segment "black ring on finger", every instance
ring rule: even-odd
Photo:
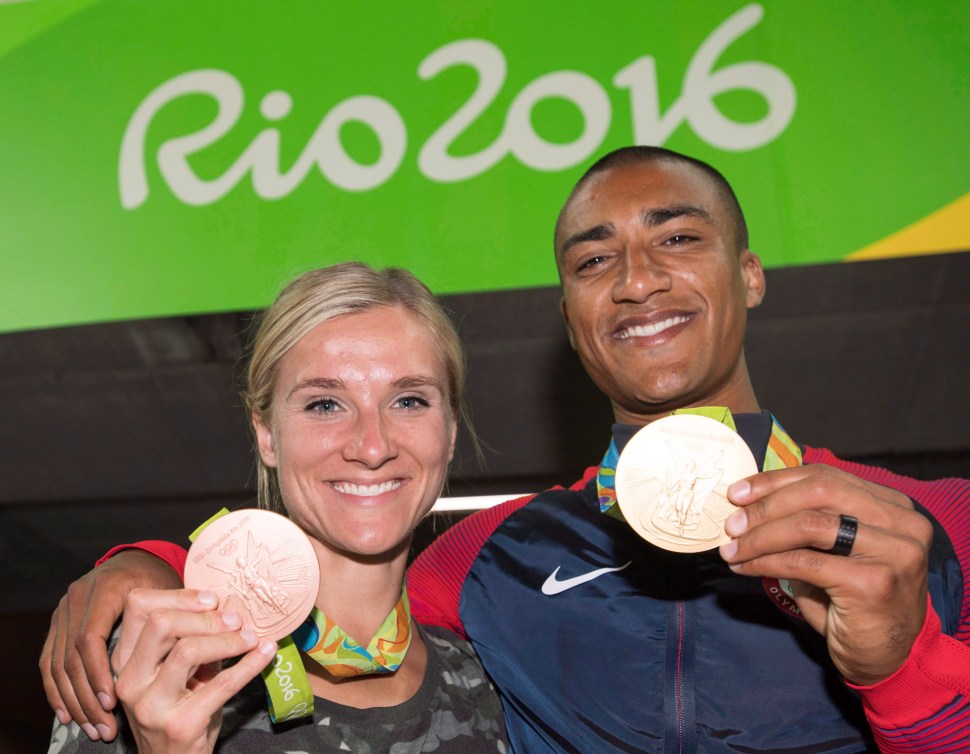
[[[849,515],[841,514],[839,518],[839,526],[836,539],[834,546],[827,551],[830,554],[842,556],[849,556],[852,550],[856,537],[858,529],[858,520],[854,517]]]

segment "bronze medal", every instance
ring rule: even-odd
[[[645,539],[655,545],[674,552],[693,553],[709,550],[731,540],[723,528],[724,520],[738,508],[727,500],[726,490],[732,483],[759,471],[752,453],[740,436],[722,423],[710,418],[692,414],[678,414],[655,421],[639,430],[629,441],[619,457],[615,478],[617,502],[627,522]]]
[[[262,639],[278,640],[288,635],[303,622],[312,609],[318,593],[319,569],[315,553],[309,540],[299,527],[284,516],[264,510],[241,509],[216,519],[201,531],[188,552],[184,575],[185,587],[216,592],[219,597],[219,610],[238,612],[245,628],[252,630]]]

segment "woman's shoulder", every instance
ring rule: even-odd
[[[442,627],[421,625],[420,627],[429,650],[429,672],[433,672],[434,664],[439,664],[445,673],[444,684],[459,685],[465,687],[477,687],[482,684],[493,693],[492,687],[477,655],[470,642],[448,629]]]
[[[436,740],[441,752],[487,752],[504,751],[507,747],[503,710],[498,696],[470,643],[453,632],[442,627],[421,625],[420,629],[425,639],[429,658],[426,682],[433,682],[436,687],[435,698],[430,706],[431,712],[430,727],[427,738]]]

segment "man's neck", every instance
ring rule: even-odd
[[[738,433],[747,443],[759,466],[763,465],[764,460],[772,430],[772,420],[770,414],[763,412],[749,412],[739,413],[731,412]],[[622,452],[627,442],[643,425],[631,425],[619,422],[613,425],[613,438],[618,452]]]

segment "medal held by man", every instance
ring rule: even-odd
[[[694,553],[712,549],[730,540],[724,529],[724,521],[737,508],[727,500],[727,488],[737,480],[756,474],[759,470],[750,449],[739,435],[720,422],[704,416],[689,414],[677,414],[655,421],[639,430],[629,441],[620,455],[616,468],[616,488],[617,502],[626,520],[644,539],[661,548],[675,552]]]

